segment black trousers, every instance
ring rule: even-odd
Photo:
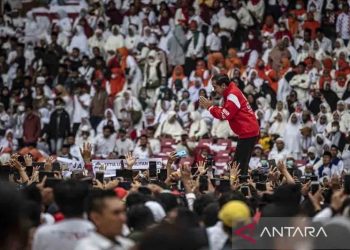
[[[237,144],[235,153],[234,157],[234,161],[235,161],[240,164],[240,168],[241,170],[240,175],[247,175],[248,173],[249,162],[256,143],[258,139],[257,135],[256,137],[247,138],[243,139],[239,139]]]

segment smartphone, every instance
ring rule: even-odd
[[[156,162],[154,161],[150,161],[149,164],[149,178],[153,179],[157,178],[157,169]]]
[[[147,195],[151,195],[152,193],[150,189],[146,187],[142,186],[138,188],[138,192],[140,192],[142,194]]]
[[[311,176],[310,176],[309,180],[314,181],[318,181],[318,176],[314,175],[313,175]]]
[[[43,180],[44,176],[47,176],[47,178],[54,178],[54,174],[53,172],[39,171],[39,182],[41,182]]]
[[[269,166],[273,168],[276,167],[276,163],[275,159],[270,159],[272,160],[268,160],[268,162]]]
[[[103,184],[104,182],[104,172],[100,171],[98,172],[96,172],[96,178],[99,182]]]
[[[344,190],[345,194],[350,194],[350,176],[349,174],[345,174],[347,175],[344,175]]]
[[[43,162],[33,162],[32,165],[34,167],[38,167],[39,169],[39,171],[43,171],[44,169],[45,163]]]
[[[59,162],[56,161],[52,163],[52,170],[55,171],[61,171],[61,167]]]
[[[249,186],[245,185],[241,186],[240,190],[244,196],[248,196],[249,194]]]
[[[268,177],[266,174],[260,174],[259,177],[259,182],[266,182]]]
[[[159,173],[158,174],[158,180],[165,182],[164,181],[166,180],[167,176],[167,169],[160,169]]]
[[[133,171],[128,169],[117,169],[116,172],[116,177],[123,177],[125,180],[132,181],[133,177]]]
[[[219,180],[219,185],[217,189],[218,191],[222,193],[227,192],[231,190],[231,185],[230,180],[222,179]]]
[[[5,166],[0,166],[0,180],[5,181],[9,181],[9,176],[11,172],[11,167],[8,165],[3,165]]]
[[[208,176],[203,175],[199,177],[199,188],[200,192],[202,192],[208,190]]]
[[[206,168],[212,168],[213,164],[213,155],[212,154],[208,154],[207,156],[206,163]]]
[[[49,177],[51,178],[47,178],[45,183],[45,187],[49,187],[54,188],[57,184],[61,182],[61,180],[59,179],[53,178]]]
[[[247,181],[249,177],[248,175],[240,175],[239,178],[239,183],[247,183]]]
[[[191,170],[191,174],[194,175],[196,175],[194,174],[198,171],[198,167],[192,167]]]
[[[27,176],[30,178],[32,176],[33,172],[33,166],[29,166],[31,167],[27,166],[25,171],[26,171]]]
[[[118,186],[123,188],[127,190],[130,190],[131,186],[131,182],[120,182],[118,185]]]
[[[318,191],[319,187],[319,182],[317,181],[312,181],[311,183],[310,190],[312,194],[314,194]]]
[[[259,191],[266,191],[266,183],[264,182],[257,182],[256,185],[256,189]]]
[[[185,150],[179,150],[181,151],[177,151],[176,154],[177,157],[182,158],[187,156],[187,151]]]

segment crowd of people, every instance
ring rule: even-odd
[[[80,0],[80,13],[73,19],[66,10],[70,8],[65,1],[50,1],[57,11],[55,15],[38,15],[34,8],[23,16],[7,2],[0,20],[0,176],[7,181],[0,188],[1,217],[0,228],[4,249],[182,249],[223,249],[240,248],[240,242],[233,238],[230,227],[235,227],[238,219],[248,224],[259,211],[266,216],[284,217],[302,215],[312,217],[316,222],[326,218],[325,225],[340,227],[337,215],[348,216],[348,205],[346,176],[350,168],[350,17],[349,2],[345,0],[232,0],[228,1],[210,0],[134,0]],[[223,101],[212,89],[211,78],[218,74],[226,74],[245,95],[259,122],[260,135],[249,163],[249,176],[239,174],[237,166],[232,162],[237,138],[226,120],[214,119],[207,108],[199,103],[202,96],[219,106]],[[125,159],[130,170],[137,159],[162,158],[167,178],[150,178],[150,173],[134,171],[133,179],[110,178],[96,180],[91,165],[91,159]],[[55,156],[84,163],[85,171],[71,173],[55,162]],[[47,182],[39,177],[41,171],[54,173]],[[350,222],[345,219],[344,235],[350,235]],[[308,192],[316,177],[318,191]],[[178,151],[185,151],[184,158],[174,156]],[[33,167],[33,163],[45,162],[41,168]],[[9,181],[22,192],[15,191]],[[230,192],[225,184],[228,179]],[[209,180],[218,179],[218,184]],[[249,188],[242,192],[242,186]]]

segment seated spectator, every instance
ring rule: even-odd
[[[139,139],[133,152],[133,155],[137,158],[141,159],[145,159],[150,158],[153,154],[151,146],[148,140],[148,139],[147,135],[141,135],[139,138]]]

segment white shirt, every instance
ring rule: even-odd
[[[190,42],[187,49],[186,57],[190,57],[194,56],[199,57],[203,57],[204,53],[203,49],[205,40],[203,33],[200,32],[198,38],[197,44],[195,45],[194,43],[193,34],[194,33],[190,32],[187,34],[187,38]]]
[[[238,24],[236,20],[235,19],[231,17],[221,16],[220,18],[219,16],[218,22],[220,26],[220,28],[224,29],[228,29],[233,31],[231,32],[235,32],[237,28]],[[219,34],[222,36],[225,36],[231,38],[231,34],[229,32],[223,31]]]
[[[124,155],[128,153],[133,151],[134,147],[134,143],[128,138],[127,137],[124,141],[119,138],[120,139],[117,139],[114,151],[118,153],[119,157],[120,155]]]
[[[137,158],[142,159],[146,159],[150,157],[148,148],[146,147],[145,146],[145,150],[141,150],[143,149],[138,145],[137,145],[134,150],[133,155]]]
[[[93,232],[95,228],[93,224],[86,220],[75,218],[77,219],[66,219],[62,221],[52,225],[46,225],[39,227],[34,236],[33,245],[33,250],[60,250],[64,249],[67,250],[74,249],[77,244],[79,240],[89,236]]]
[[[349,39],[350,37],[350,15],[347,13],[342,13],[338,16],[336,24],[336,32],[339,33],[340,33],[340,37],[343,39]]]
[[[107,250],[105,249],[112,250],[126,250],[131,249],[134,245],[133,241],[130,240],[126,238],[118,236],[114,239],[120,244],[117,244],[108,239],[100,234],[93,232],[90,236],[83,239],[79,241],[75,249],[76,250]]]
[[[112,134],[109,138],[105,138],[102,134],[98,134],[96,138],[94,144],[95,152],[96,156],[102,156],[103,158],[107,158],[110,153],[113,152],[114,149],[116,144],[116,138],[115,134]]]
[[[91,98],[89,94],[84,94],[80,96],[74,95],[74,106],[73,119],[73,123],[81,123],[82,118],[89,118],[89,109],[91,101]],[[84,108],[80,102],[81,102],[85,105],[83,106],[89,106],[86,108]]]
[[[332,43],[330,39],[324,36],[321,41],[317,39],[317,40],[320,44],[320,47],[326,52],[331,53],[332,51]]]
[[[209,47],[210,51],[220,51],[221,49],[221,40],[219,36],[214,33],[212,33],[208,35],[206,39],[206,47]]]

